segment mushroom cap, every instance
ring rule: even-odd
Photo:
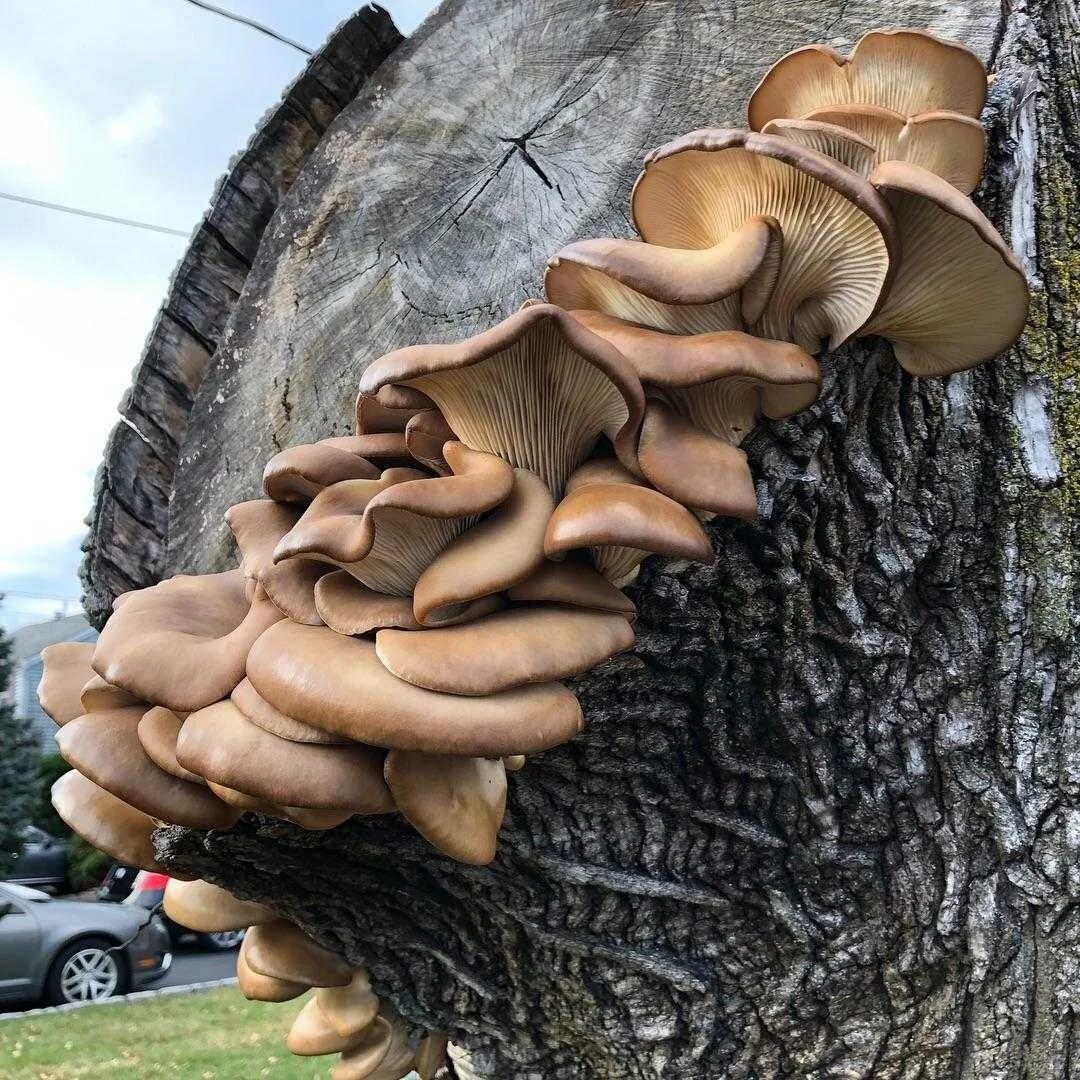
[[[237,955],[237,977],[238,987],[245,998],[251,1000],[279,1003],[292,1000],[307,992],[310,988],[307,983],[290,981],[264,975],[251,969],[246,958],[247,934]]]
[[[762,128],[764,134],[780,136],[838,161],[861,176],[868,176],[877,161],[877,149],[873,143],[850,129],[815,119],[792,119],[784,118],[772,120]]]
[[[117,607],[100,635],[93,656],[93,669],[107,681],[154,705],[163,705],[178,712],[193,711],[227,696],[243,676],[245,658],[252,642],[270,625],[282,618],[281,612],[265,598],[247,599],[242,571],[234,570],[225,573],[199,576],[177,576],[133,594]]]
[[[404,430],[398,430],[389,432],[361,433],[350,436],[334,437],[321,440],[322,444],[344,450],[369,460],[381,470],[397,467],[415,467],[415,462],[409,451]]]
[[[83,713],[97,712],[104,709],[119,708],[139,704],[138,698],[124,690],[108,683],[94,672],[82,688],[79,697]]]
[[[568,474],[586,457],[601,434],[609,436],[618,454],[633,468],[633,439],[643,407],[641,387],[625,359],[559,308],[548,304],[527,305],[495,327],[460,343],[410,346],[388,354],[367,367],[361,382],[361,393],[374,393],[388,385],[403,385],[420,390],[433,400],[460,441],[471,448],[496,455],[518,468],[527,469],[541,477],[557,499]]]
[[[437,409],[425,409],[413,415],[406,426],[405,439],[411,457],[440,475],[447,475],[450,471],[442,452],[443,444],[457,439],[443,416]]]
[[[331,1071],[331,1080],[402,1080],[412,1069],[413,1051],[408,1042],[407,1032],[401,1021],[385,1004],[381,1012],[364,1032],[363,1041],[341,1055]]]
[[[428,626],[442,625],[459,618],[468,607],[481,598],[505,590],[537,568],[544,559],[543,540],[545,528],[555,506],[547,484],[530,471],[518,468],[513,471],[513,484],[509,496],[488,517],[452,541],[430,564],[417,579],[414,590],[413,610],[417,621]]]
[[[156,824],[151,817],[113,795],[73,768],[57,779],[51,789],[52,804],[61,819],[85,841],[121,862],[153,872],[174,873],[158,863],[151,839]]]
[[[385,404],[377,395],[368,396],[361,393],[357,396],[355,404],[355,430],[357,434],[384,434],[403,433],[410,418],[424,407],[431,407],[432,403],[416,408],[400,408]]]
[[[64,725],[87,711],[81,706],[80,695],[83,688],[94,673],[90,665],[95,646],[90,643],[63,642],[47,646],[40,653],[43,669],[42,677],[37,689],[38,699],[42,709],[57,725]]]
[[[316,987],[345,986],[351,981],[352,971],[344,959],[314,941],[294,924],[284,919],[253,926],[245,936],[244,953],[247,966],[256,973],[293,983]]]
[[[139,740],[138,729],[144,710],[141,706],[99,712],[80,717],[58,730],[56,738],[61,756],[79,771],[118,798],[156,819],[197,829],[229,828],[240,816],[203,786],[183,780],[164,771],[148,757]]]
[[[246,676],[231,693],[230,699],[245,717],[258,727],[282,739],[293,742],[329,745],[344,745],[351,741],[304,723],[282,713],[269,704],[254,688]]]
[[[413,1064],[420,1080],[434,1080],[436,1075],[447,1063],[447,1055],[448,1035],[444,1032],[430,1032],[420,1043],[416,1052]]]
[[[204,785],[206,780],[184,768],[176,759],[176,743],[183,721],[176,713],[163,707],[154,707],[144,712],[138,723],[137,733],[142,748],[153,763],[171,775],[197,785]]]
[[[661,401],[651,399],[647,405],[638,446],[639,463],[647,479],[661,492],[678,502],[695,509],[754,522],[758,516],[756,491],[745,453],[727,442],[701,429]]]
[[[226,512],[225,519],[236,540],[241,556],[241,567],[246,577],[259,583],[272,603],[284,614],[295,621],[317,626],[321,622],[314,604],[314,588],[318,580],[334,568],[318,560],[302,558],[288,559],[276,565],[273,560],[274,550],[281,538],[293,528],[301,516],[301,508],[267,499],[258,499],[234,505]]]
[[[331,1026],[320,1005],[318,997],[312,996],[304,1005],[294,1020],[286,1039],[286,1046],[292,1054],[299,1056],[321,1056],[340,1052],[350,1048],[359,1041],[363,1041],[365,1033],[342,1035]]]
[[[802,117],[823,107],[844,104],[876,105],[908,116],[934,110],[946,110],[977,118],[986,100],[987,80],[983,65],[971,50],[918,30],[874,30],[861,37],[848,58],[823,45],[811,45],[788,53],[771,67],[752,94],[748,107],[748,123],[755,130],[777,117]]]
[[[281,806],[292,806],[323,810],[345,810],[362,814],[391,812],[394,805],[382,777],[382,755],[364,746],[327,746],[283,740],[251,722],[231,701],[223,701],[191,714],[184,723],[176,749],[181,764],[209,780]]]
[[[953,112],[931,111],[909,117],[885,108],[861,104],[825,106],[808,114],[806,118],[846,128],[876,146],[876,163],[893,160],[905,161],[927,169],[943,177],[963,194],[969,194],[977,187],[982,175],[986,153],[986,135],[982,124],[972,117]]]
[[[243,812],[250,812],[262,814],[269,816],[282,816],[281,808],[265,800],[259,799],[224,785],[207,780],[206,785],[216,796],[229,805]]]
[[[344,986],[320,988],[315,991],[314,997],[331,1028],[343,1037],[356,1037],[374,1021],[379,1009],[379,998],[371,991],[368,973],[362,969],[354,969],[350,983]]]
[[[514,753],[534,753],[566,741],[581,729],[581,708],[572,692],[560,684],[539,684],[475,699],[426,691],[397,679],[379,661],[373,642],[337,634],[330,630],[282,622],[259,640],[248,658],[248,678],[263,697],[282,711],[319,727],[371,745],[428,752],[496,756]]]
[[[584,672],[632,646],[635,634],[624,615],[571,607],[539,606],[507,610],[455,627],[416,631],[385,629],[376,634],[376,652],[383,665],[397,677],[413,685],[448,694],[472,696],[486,695],[528,684],[551,682]]]
[[[782,232],[776,219],[754,215],[715,245],[700,248],[664,247],[634,240],[598,238],[575,242],[562,249],[548,263],[543,284],[549,301],[567,309],[595,309],[626,320],[681,334],[740,328],[759,319],[777,281],[782,255]]]
[[[632,622],[636,617],[636,608],[633,601],[584,561],[571,557],[559,562],[547,560],[530,576],[514,585],[506,594],[513,604],[559,604],[619,614]]]
[[[349,479],[373,479],[379,476],[379,468],[366,458],[330,441],[291,446],[275,455],[266,463],[263,476],[263,487],[268,498],[285,503],[306,503],[327,486]]]
[[[633,216],[639,232],[647,242],[671,247],[700,248],[714,246],[756,214],[776,218],[783,232],[783,254],[776,283],[755,330],[764,337],[795,342],[814,352],[825,337],[832,349],[857,332],[875,311],[899,253],[889,208],[866,179],[833,159],[779,136],[737,130],[703,130],[690,133],[650,153],[632,194]]]
[[[200,933],[212,933],[243,929],[253,925],[274,921],[280,917],[263,905],[252,901],[240,900],[224,889],[208,881],[198,879],[189,881],[170,880],[166,885],[163,902],[163,909],[166,916],[179,925]]]
[[[507,791],[505,767],[501,760],[482,757],[460,757],[391,750],[386,759],[385,775],[399,809],[416,830],[436,848],[456,860],[475,865],[485,865],[494,858],[498,834],[505,811]]]
[[[878,334],[891,340],[899,363],[914,376],[940,376],[963,370],[1004,352],[1020,335],[1027,317],[1029,294],[1023,272],[1010,248],[974,204],[942,178],[920,167],[896,161],[877,166],[870,178],[888,200],[899,226],[904,255],[899,274],[879,312],[863,330],[863,335]]]
[[[575,311],[573,315],[612,343],[631,361],[651,398],[658,393],[676,410],[707,432],[736,444],[749,433],[761,413],[772,419],[790,416],[811,404],[818,396],[822,374],[817,361],[797,345],[756,337],[736,331],[674,336],[623,322],[597,312]]]

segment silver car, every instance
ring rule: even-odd
[[[160,917],[140,907],[55,899],[40,891],[11,883],[0,883],[0,1001],[45,999],[53,1004],[93,1000],[143,987],[167,973],[172,961],[170,938]]]

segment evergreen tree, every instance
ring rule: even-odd
[[[38,751],[29,720],[17,717],[13,705],[0,705],[0,879],[10,871],[20,847],[23,830],[32,821],[38,785]],[[0,694],[8,688],[13,666],[11,657],[12,643],[6,634],[0,631]]]

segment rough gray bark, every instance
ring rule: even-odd
[[[171,285],[119,410],[123,418],[110,435],[96,482],[81,574],[85,607],[92,622],[102,625],[118,593],[152,584],[163,576],[169,500],[179,449],[194,399],[246,279],[267,223],[331,121],[355,96],[361,84],[402,38],[385,11],[370,5],[339,26],[261,123],[251,140],[218,183],[211,204],[174,273]]]
[[[478,0],[448,5],[393,57],[336,122],[275,217],[217,360],[195,400],[170,516],[170,565],[214,569],[225,553],[220,511],[255,489],[259,463],[280,444],[343,431],[361,367],[390,346],[465,336],[536,294],[544,256],[575,237],[628,233],[626,195],[647,148],[695,125],[736,123],[756,77],[783,51],[810,41],[848,42],[880,23],[929,27],[976,48],[998,72],[987,116],[995,149],[980,200],[1024,257],[1035,291],[1033,327],[1013,354],[976,372],[933,383],[903,376],[884,346],[851,348],[829,358],[820,403],[788,423],[763,425],[748,444],[764,514],[760,526],[714,522],[715,568],[676,569],[653,560],[632,592],[640,610],[637,648],[578,681],[588,728],[574,743],[535,758],[514,778],[498,859],[487,869],[449,863],[393,819],[357,821],[321,836],[263,820],[207,835],[171,828],[160,835],[164,859],[275,907],[373,973],[375,985],[411,1019],[470,1046],[481,1075],[502,1080],[653,1080],[660,1077],[1053,1080],[1074,1076],[1080,967],[1080,715],[1076,653],[1077,301],[1080,288],[1075,160],[1080,89],[1074,0],[923,2],[848,2],[712,4]]]

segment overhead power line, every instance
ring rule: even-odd
[[[255,30],[279,42],[289,46],[308,56],[313,55],[313,51],[301,44],[275,31],[271,28],[254,20],[201,0],[185,0],[191,5],[226,18]]]
[[[45,201],[0,190],[0,199],[2,199],[88,218],[164,234],[188,238],[189,233],[184,231],[154,224]]]

